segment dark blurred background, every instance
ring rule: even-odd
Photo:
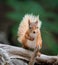
[[[58,53],[58,0],[0,0],[0,43],[13,45],[16,46],[21,46],[21,45],[17,40],[17,32],[19,24],[22,19],[23,16],[28,13],[28,14],[32,14],[31,13],[35,15],[39,15],[41,22],[42,20],[41,34],[42,34],[43,46],[41,50],[41,52],[46,54],[53,55],[57,55]]]

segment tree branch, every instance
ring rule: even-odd
[[[0,44],[0,48],[5,49],[3,50],[7,51],[8,54],[10,59],[21,59],[27,61],[29,61],[33,53],[32,51],[19,47],[12,46],[8,45]],[[57,55],[55,56],[50,56],[43,54],[41,54],[39,58],[39,56],[36,57],[36,63],[39,63],[37,64],[42,63],[55,64],[53,65],[58,64],[58,56]]]

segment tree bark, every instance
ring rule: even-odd
[[[14,60],[14,59],[17,59],[18,60],[18,59],[25,60],[25,61],[30,61],[30,59],[33,54],[33,52],[29,50],[20,47],[10,46],[10,45],[0,44],[0,49],[2,49],[7,52],[6,53],[2,52],[2,54],[1,54],[1,51],[0,51],[0,55],[2,55],[3,56],[3,53],[4,53],[4,56],[5,54],[8,54],[6,55],[8,58],[7,59],[11,61],[13,59]],[[35,61],[36,63],[41,65],[42,64],[43,65],[43,64],[52,64],[52,65],[58,65],[58,56],[57,55],[56,56],[49,56],[49,55],[41,54],[40,57],[38,56],[36,57],[36,61]],[[8,56],[7,56],[8,55]],[[14,64],[13,65],[14,65]]]

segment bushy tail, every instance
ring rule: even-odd
[[[41,25],[41,23],[39,19],[39,16],[35,16],[31,14],[30,16],[30,14],[26,14],[23,18],[23,19],[19,25],[18,30],[18,41],[21,42],[22,42],[22,40],[25,34],[29,27],[28,22],[29,19],[31,23],[32,22],[38,21],[40,23],[38,25],[40,29]]]

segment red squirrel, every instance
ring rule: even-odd
[[[42,41],[40,29],[41,25],[41,21],[39,20],[39,16],[35,16],[31,14],[31,15],[28,14],[24,16],[22,21],[21,22],[20,26],[19,24],[18,33],[18,41],[21,42],[23,47],[26,48],[30,48],[35,50],[33,56],[32,58],[31,56],[31,59],[29,63],[29,65],[33,65],[32,61],[33,62],[35,61],[33,61],[37,53],[38,54],[39,54],[40,57],[40,52],[39,51],[42,47]]]

